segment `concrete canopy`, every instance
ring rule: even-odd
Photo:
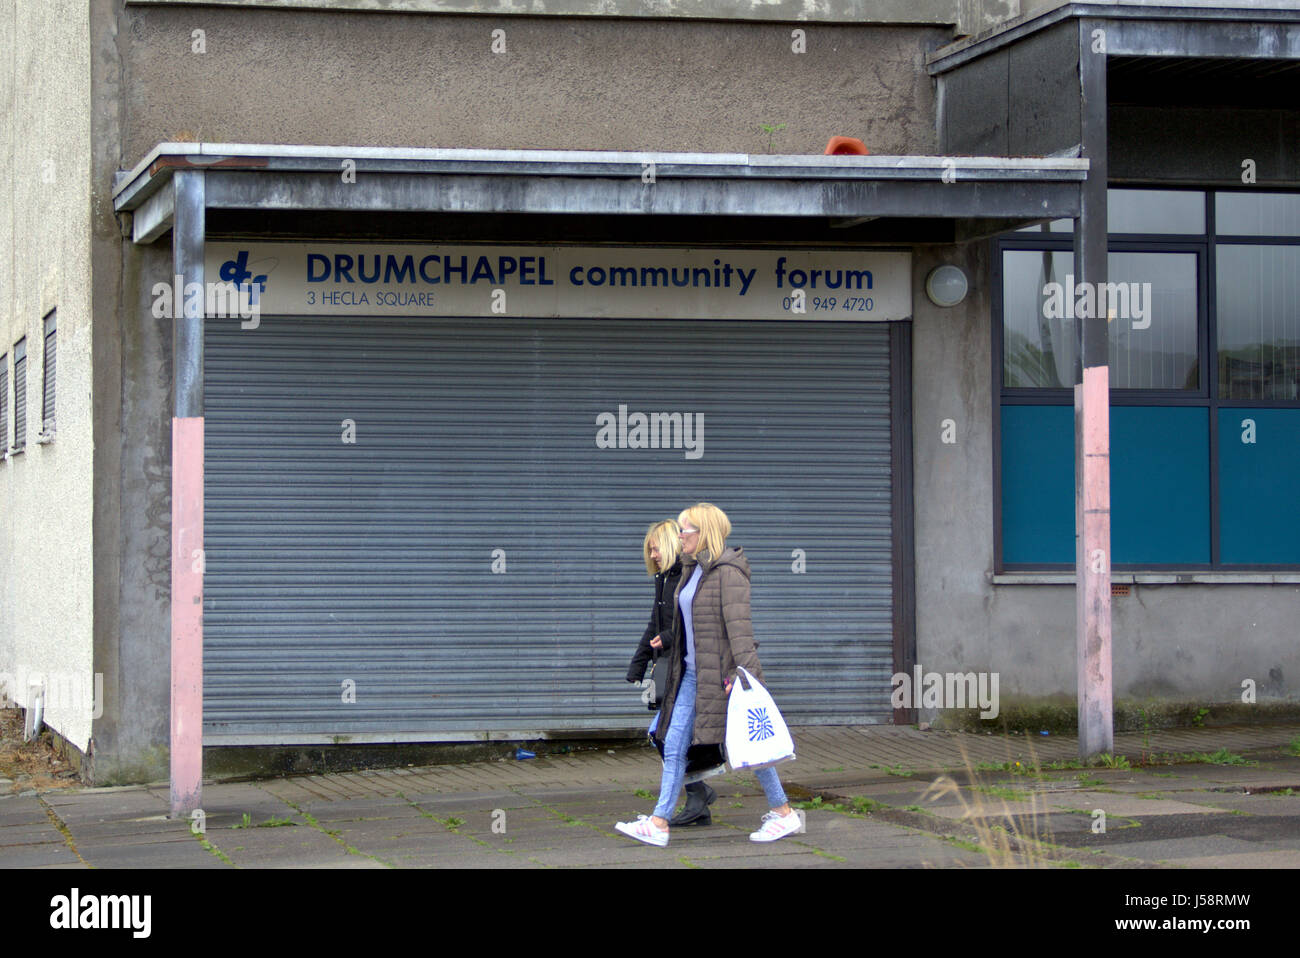
[[[170,229],[174,213],[173,174],[179,170],[204,170],[206,208],[214,213],[239,211],[276,212],[277,221],[307,214],[391,213],[596,216],[736,217],[751,225],[755,218],[823,220],[824,242],[861,242],[875,239],[860,228],[880,220],[924,220],[926,242],[960,242],[1028,222],[1077,216],[1088,162],[1070,157],[821,156],[362,148],[189,143],[162,143],[130,172],[119,173],[114,190],[114,211],[133,214],[129,232],[135,243],[150,243]]]

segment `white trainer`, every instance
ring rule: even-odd
[[[618,822],[615,826],[616,830],[636,840],[658,847],[664,847],[668,844],[669,830],[657,828],[649,816],[639,815],[636,822]]]
[[[801,825],[801,820],[797,811],[793,810],[783,817],[772,811],[767,812],[764,816],[759,830],[750,834],[750,840],[756,842],[772,842],[798,831]]]

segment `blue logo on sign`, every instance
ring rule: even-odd
[[[219,272],[221,280],[234,283],[238,286],[249,284],[255,287],[258,293],[265,292],[268,275],[264,274],[254,275],[248,264],[249,251],[241,249],[237,254],[236,259],[227,261],[221,265]]]
[[[747,709],[749,741],[761,741],[776,735],[771,719],[768,715],[765,707],[754,709]]]

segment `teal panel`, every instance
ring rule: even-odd
[[[1208,410],[1203,407],[1148,407],[1116,406],[1110,410],[1111,466],[1111,534],[1114,565],[1208,564],[1210,560],[1210,488]]]
[[[1220,557],[1224,564],[1300,564],[1300,409],[1236,408],[1219,409]]]
[[[1208,411],[1203,407],[1111,407],[1111,460],[1112,544],[1115,564],[1208,564],[1210,555]],[[1010,564],[1074,564],[1075,557],[1073,406],[1003,406],[1002,411],[1002,466],[1003,562]]]
[[[1073,406],[1005,405],[1001,411],[1001,459],[1003,562],[1007,564],[1075,564],[1074,465]]]

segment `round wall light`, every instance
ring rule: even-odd
[[[942,307],[956,306],[964,300],[968,290],[968,280],[963,270],[954,265],[946,264],[937,267],[930,272],[927,278],[925,287],[928,298],[936,305]]]

